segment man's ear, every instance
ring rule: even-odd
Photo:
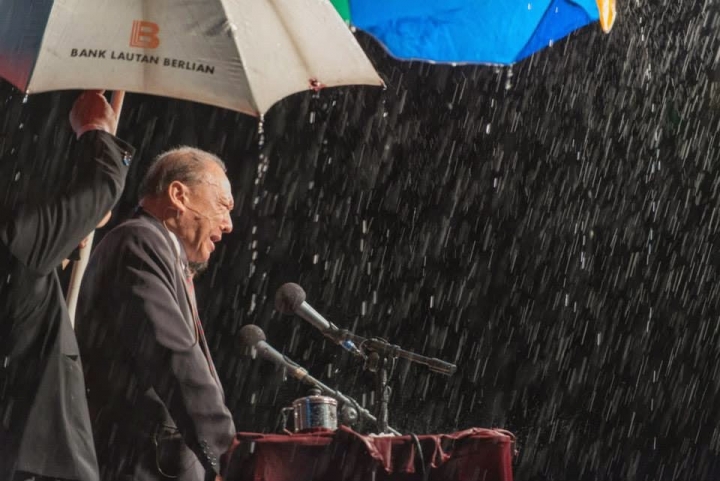
[[[168,192],[169,200],[171,204],[178,212],[183,213],[186,209],[185,204],[187,200],[188,191],[188,187],[180,181],[172,181],[168,188]]]

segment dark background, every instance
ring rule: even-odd
[[[236,334],[242,325],[256,322],[266,333],[270,343],[334,387],[369,403],[374,380],[360,365],[299,318],[281,317],[272,310],[275,290],[285,282],[297,282],[305,288],[309,303],[335,323],[365,336],[381,336],[409,350],[457,363],[460,370],[450,379],[399,361],[392,376],[391,425],[407,433],[449,432],[474,426],[507,428],[518,436],[515,479],[550,480],[685,480],[720,479],[720,402],[720,323],[717,240],[720,173],[720,1],[619,1],[619,20],[609,36],[592,25],[509,69],[484,66],[447,66],[394,61],[368,36],[356,34],[389,88],[351,87],[295,95],[277,104],[266,116],[264,145],[260,149],[257,119],[212,107],[128,93],[118,135],[138,147],[127,189],[111,225],[121,220],[135,206],[137,182],[153,156],[179,144],[199,146],[225,158],[235,193],[234,231],[224,240],[198,285],[202,315],[239,431],[276,430],[279,410],[307,391],[268,363],[241,358]],[[0,196],[6,205],[59,191],[72,173],[72,138],[66,119],[75,91],[24,97],[4,82],[0,87]]]

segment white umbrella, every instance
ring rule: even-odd
[[[0,75],[27,93],[67,89],[104,89],[146,93],[200,102],[255,115],[263,114],[277,101],[290,94],[310,89],[353,84],[382,85],[381,80],[354,37],[328,0],[0,0]]]
[[[382,86],[382,81],[350,31],[328,0],[0,0],[0,75],[27,94],[64,89],[102,89],[153,94],[199,102],[259,116],[285,96],[310,89],[356,84]],[[89,254],[90,241],[75,266],[68,295],[69,315],[73,321],[79,285]],[[123,96],[114,97],[113,105],[119,115]]]

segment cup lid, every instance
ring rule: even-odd
[[[293,405],[306,403],[315,404],[328,404],[332,405],[337,406],[337,400],[331,397],[319,395],[312,395],[308,396],[302,397],[293,401]]]

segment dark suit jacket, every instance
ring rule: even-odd
[[[0,351],[0,480],[11,480],[15,470],[52,477],[93,481],[98,478],[96,457],[94,452],[78,348],[56,272],[58,266],[116,203],[122,193],[132,148],[107,133],[93,130],[83,135],[78,143],[79,174],[59,198],[23,204],[0,214]]]
[[[108,233],[94,251],[84,278],[79,299],[76,330],[86,371],[86,382],[98,457],[103,479],[167,479],[162,472],[183,480],[213,479],[218,469],[218,459],[229,447],[236,432],[231,414],[225,406],[223,390],[215,374],[204,339],[196,324],[185,278],[186,257],[182,248],[173,241],[169,232],[159,221],[139,209],[136,216]]]

